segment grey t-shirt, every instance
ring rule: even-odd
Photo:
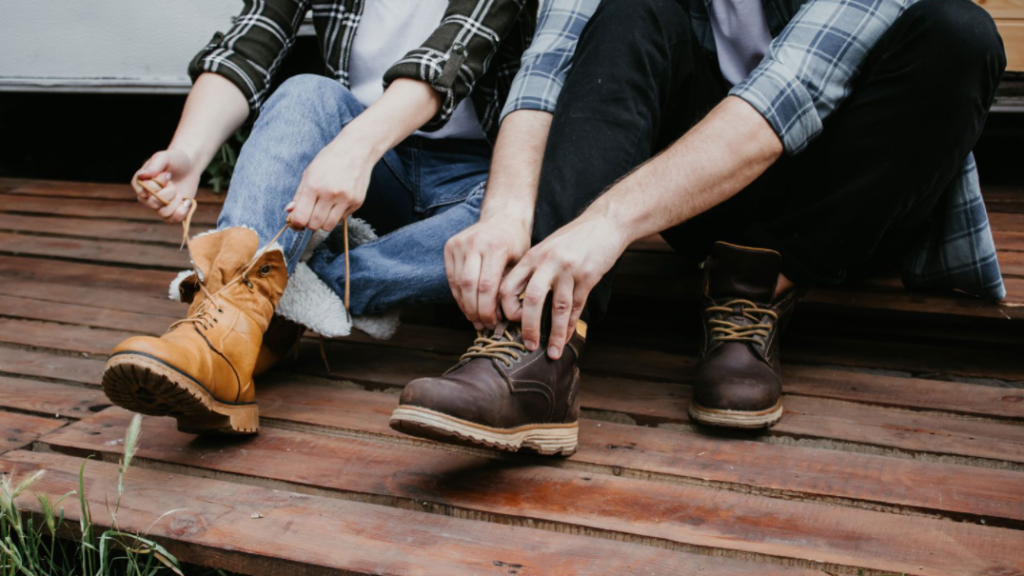
[[[711,24],[718,54],[721,70],[725,79],[734,85],[745,79],[762,60],[772,40],[765,17],[761,0],[712,0]]]

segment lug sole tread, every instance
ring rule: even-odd
[[[221,403],[200,386],[168,367],[155,360],[145,356],[129,354],[118,354],[107,361],[102,380],[102,389],[112,403],[125,409],[145,415],[175,417],[178,421],[179,431],[198,434],[226,434],[245,435],[258,433],[258,408],[255,404],[235,405]]]

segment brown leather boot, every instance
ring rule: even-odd
[[[258,411],[252,377],[265,332],[289,278],[281,249],[257,250],[259,242],[256,232],[246,228],[231,228],[198,236],[188,244],[197,274],[183,281],[181,291],[191,290],[195,293],[187,318],[174,323],[161,338],[133,337],[117,346],[108,360],[103,377],[103,389],[114,404],[143,414],[172,416],[178,419],[178,430],[196,433],[218,432],[242,434],[258,432]]]
[[[776,299],[774,295],[781,268],[781,254],[771,250],[743,247],[718,241],[705,263],[702,304],[703,330],[700,359],[694,378],[694,394],[688,411],[692,419],[706,425],[737,428],[761,428],[771,426],[781,418],[783,411],[781,400],[782,381],[779,348],[780,333],[801,293],[794,289]]]
[[[548,330],[544,330],[541,344],[533,353],[526,350],[519,324],[502,324],[489,336],[480,335],[457,364],[440,377],[418,379],[407,385],[390,420],[391,428],[411,435],[459,444],[479,445],[514,452],[524,447],[546,455],[570,455],[577,450],[579,399],[579,377],[578,361],[586,340],[586,325],[581,321],[559,360],[551,360],[545,353]]]

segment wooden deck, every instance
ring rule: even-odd
[[[327,344],[332,371],[323,367],[315,340],[304,343],[298,364],[257,381],[263,427],[257,438],[216,442],[178,433],[171,419],[147,418],[119,518],[122,528],[147,532],[187,562],[251,574],[632,575],[902,574],[1003,576],[1024,575],[1024,192],[986,189],[1010,298],[1000,307],[965,297],[910,294],[893,279],[876,279],[852,288],[816,292],[801,305],[785,345],[786,415],[776,427],[759,435],[709,433],[690,424],[685,414],[695,350],[692,336],[671,323],[695,321],[684,293],[694,280],[658,240],[642,242],[626,255],[618,281],[614,316],[594,332],[585,357],[580,451],[569,459],[548,459],[447,446],[397,435],[386,424],[402,386],[414,377],[439,373],[463,350],[473,335],[444,310],[412,310],[396,338],[381,343],[362,336]],[[160,334],[185,308],[166,299],[167,283],[187,262],[177,228],[163,225],[135,201],[127,186],[0,180],[0,470],[20,476],[41,468],[49,471],[35,490],[55,497],[76,488],[83,456],[97,456],[85,468],[86,492],[101,523],[106,499],[116,492],[116,467],[130,413],[110,406],[98,388],[105,355],[118,342],[134,333]],[[196,223],[213,224],[220,199],[204,191]],[[77,504],[66,500],[67,518],[77,519]],[[21,505],[32,510],[36,498],[22,497]],[[655,305],[668,312],[650,320]]]

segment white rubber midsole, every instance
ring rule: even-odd
[[[772,425],[779,420],[784,412],[781,400],[774,406],[766,410],[756,412],[705,408],[696,403],[691,401],[688,411],[691,418],[696,421],[707,425],[736,428],[761,428]]]
[[[415,407],[399,407],[392,413],[391,422],[407,422],[445,431],[487,444],[500,446],[514,450],[524,447],[532,448],[546,454],[558,452],[569,453],[575,451],[578,443],[578,423],[564,424],[546,424],[528,425],[511,429],[498,429],[480,425],[423,408]]]

